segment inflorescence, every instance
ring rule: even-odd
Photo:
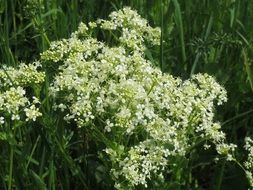
[[[63,111],[65,121],[75,121],[79,128],[85,127],[89,130],[99,130],[105,138],[112,139],[113,145],[107,145],[106,149],[102,150],[110,159],[111,169],[111,175],[117,189],[130,188],[141,185],[147,188],[150,180],[157,179],[162,180],[165,173],[170,172],[172,166],[177,164],[177,158],[185,158],[195,146],[202,142],[204,148],[214,147],[219,155],[223,156],[230,161],[235,159],[233,153],[237,145],[226,143],[225,134],[220,130],[221,125],[213,119],[215,107],[227,101],[227,97],[225,89],[215,81],[213,77],[206,74],[197,74],[185,81],[163,73],[146,58],[145,51],[147,45],[160,45],[160,29],[151,27],[137,12],[127,7],[115,12],[110,13],[108,21],[100,19],[87,25],[83,23],[80,24],[78,30],[72,34],[70,38],[52,42],[50,48],[41,54],[41,60],[30,65],[20,64],[18,68],[6,67],[0,70],[1,89],[0,100],[0,125],[4,125],[6,118],[17,120],[23,119],[35,121],[42,114],[38,109],[39,101],[35,96],[31,101],[26,95],[25,88],[30,85],[39,84],[44,81],[45,73],[38,71],[41,63],[54,63],[57,68],[50,87],[50,94],[56,102],[53,106],[57,111]],[[101,30],[120,33],[118,39],[112,44],[99,41],[91,35],[93,30]],[[250,171],[253,167],[252,154],[252,140],[246,139],[245,149],[249,152],[249,157],[245,164],[245,168]],[[252,174],[248,171],[248,177],[252,179]]]

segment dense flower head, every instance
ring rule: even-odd
[[[37,107],[40,103],[39,100],[35,96],[31,97],[26,93],[26,87],[31,86],[35,84],[40,84],[44,81],[45,73],[37,70],[41,66],[39,62],[33,62],[35,63],[27,64],[23,63],[19,64],[17,68],[4,66],[0,71],[0,82],[1,80],[0,87],[1,89],[0,94],[0,125],[3,125],[7,120],[17,121],[21,120],[25,118],[26,121],[31,120],[35,121],[37,117],[42,115]]]
[[[12,120],[20,120],[23,114],[26,118],[26,121],[31,120],[35,121],[37,117],[41,116],[42,115],[39,111],[39,109],[35,106],[39,103],[37,99],[32,101],[27,98],[26,96],[26,92],[23,87],[18,86],[17,88],[11,87],[3,93],[0,94],[0,114],[1,120],[0,125],[4,124],[5,120],[9,118]]]
[[[149,42],[154,45],[159,45],[160,41],[160,28],[152,28],[152,27],[148,25],[147,20],[142,18],[136,11],[132,10],[128,7],[126,7],[121,10],[112,12],[109,16],[109,20],[98,19],[97,24],[101,26],[101,28],[109,30],[114,30],[119,29],[122,31],[122,35],[119,39],[121,45],[126,47],[132,50],[139,51],[137,50],[143,51],[145,48],[144,44],[143,46],[145,40]]]
[[[42,83],[44,81],[45,73],[43,72],[38,71],[38,70],[41,66],[39,62],[37,61],[35,62],[30,64],[20,63],[17,68],[4,66],[2,67],[4,68],[0,69],[0,85],[1,89],[4,89],[5,87],[18,86],[29,86],[29,85]]]
[[[207,142],[214,144],[219,154],[228,156],[228,160],[232,160],[232,153],[235,148],[234,144],[225,144],[225,135],[220,129],[220,124],[214,121],[214,110],[216,105],[220,105],[227,100],[225,89],[217,83],[213,77],[206,74],[197,74],[184,81],[167,74],[163,74],[159,69],[154,67],[150,61],[146,59],[143,51],[146,47],[145,43],[159,44],[159,29],[149,26],[146,20],[142,18],[134,11],[129,8],[125,8],[116,12],[111,13],[108,20],[99,20],[86,26],[83,22],[77,31],[72,34],[70,38],[52,43],[50,48],[42,54],[42,60],[46,62],[51,61],[60,63],[55,77],[50,88],[50,92],[57,102],[54,108],[64,112],[66,121],[75,120],[79,128],[86,127],[90,130],[94,126],[106,136],[114,135],[115,143],[123,149],[125,153],[120,153],[116,147],[108,147],[105,151],[109,156],[113,165],[111,173],[116,182],[115,187],[120,189],[123,182],[127,181],[129,187],[140,185],[147,187],[148,181],[155,176],[163,176],[163,172],[170,169],[169,165],[173,164],[173,157],[184,157],[199,140],[203,139]],[[100,42],[91,36],[89,31],[97,27],[108,30],[120,30],[119,44],[113,45]],[[125,139],[136,139],[131,141]]]

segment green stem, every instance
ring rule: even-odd
[[[222,163],[218,178],[218,180],[215,190],[220,190],[221,188],[222,181],[224,173],[225,165],[225,161],[226,163],[225,159]]]
[[[164,35],[163,37],[164,24],[163,15],[164,17],[163,13],[164,15],[163,11],[164,13],[163,9],[164,9],[162,0],[161,0],[160,5],[161,9],[160,7],[161,15],[161,31],[160,46],[160,66],[162,73],[164,70],[163,55],[164,53],[163,42],[164,38],[163,40]]]
[[[13,160],[14,152],[13,147],[14,146],[10,145],[10,158],[9,169],[8,184],[8,190],[11,190],[12,185],[12,181],[13,169]]]
[[[247,171],[241,163],[239,162],[234,158],[233,158],[232,162],[233,161],[246,173]]]
[[[40,139],[40,136],[38,136],[35,143],[30,155],[28,158],[28,161],[25,167],[26,171],[27,171],[29,165],[35,150]]]

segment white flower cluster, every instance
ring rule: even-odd
[[[214,122],[214,112],[215,105],[219,105],[226,101],[226,90],[218,84],[213,77],[203,74],[194,75],[191,79],[185,81],[163,73],[159,69],[152,66],[151,62],[146,59],[143,52],[146,40],[154,44],[159,44],[159,29],[150,28],[146,20],[141,18],[136,12],[128,8],[110,14],[110,20],[99,20],[95,23],[90,23],[90,28],[93,29],[98,26],[102,28],[111,30],[122,29],[118,46],[109,46],[89,36],[89,28],[82,23],[77,31],[70,38],[52,43],[51,48],[42,54],[42,59],[46,62],[51,61],[61,63],[58,69],[58,74],[54,79],[51,89],[51,93],[58,103],[55,107],[66,113],[65,120],[74,119],[79,127],[95,127],[109,137],[113,133],[113,142],[124,147],[125,153],[120,155],[114,147],[107,147],[106,151],[110,157],[113,164],[112,173],[113,177],[116,181],[116,187],[120,190],[122,181],[127,181],[129,187],[140,185],[147,187],[148,181],[157,176],[161,177],[165,169],[170,170],[169,165],[176,164],[171,157],[183,157],[201,140],[207,141],[215,145],[218,153],[227,156],[230,161],[235,145],[225,144],[225,135],[221,132],[219,123]]]
[[[108,20],[99,19],[96,24],[100,25],[102,29],[112,30],[116,30],[118,29],[122,31],[122,36],[118,38],[121,44],[121,45],[126,47],[130,49],[130,50],[139,51],[137,50],[143,51],[145,48],[144,44],[143,46],[145,40],[149,42],[154,45],[159,45],[160,43],[160,35],[161,33],[160,28],[153,28],[148,25],[147,20],[142,18],[137,12],[132,10],[128,7],[126,7],[121,10],[112,12],[109,16],[110,19]]]
[[[18,68],[3,66],[2,70],[1,68],[0,71],[0,86],[1,88],[13,86],[28,86],[34,84],[38,84],[44,81],[45,73],[43,72],[39,72],[37,71],[41,66],[39,62],[35,62],[30,64],[20,63],[18,66]]]
[[[41,116],[42,115],[39,111],[35,106],[35,104],[39,104],[37,99],[31,102],[25,95],[26,93],[24,89],[22,87],[18,86],[17,88],[12,87],[8,90],[3,93],[0,94],[0,114],[1,120],[0,125],[5,123],[5,119],[11,118],[11,120],[20,120],[21,118],[22,112],[25,112],[26,118],[27,116],[26,121],[31,120],[35,121],[37,117]]]
[[[27,96],[25,89],[25,87],[30,86],[41,83],[44,81],[45,74],[42,72],[38,72],[37,70],[40,65],[37,61],[32,64],[27,65],[22,62],[17,68],[9,67],[4,66],[3,69],[0,69],[0,79],[1,83],[0,85],[1,89],[0,94],[0,125],[3,125],[6,121],[11,120],[19,120],[24,119],[20,117],[26,117],[26,121],[31,120],[35,121],[37,117],[41,116],[41,114],[36,106],[39,104],[39,101],[35,96],[31,101]]]
[[[245,140],[245,145],[244,147],[245,149],[248,153],[248,157],[246,161],[244,162],[244,166],[246,170],[246,174],[249,181],[252,187],[253,187],[253,141],[250,137],[246,137]]]
[[[119,166],[122,170],[112,170],[113,175],[116,179],[123,175],[127,180],[131,182],[131,186],[138,185],[140,184],[147,188],[147,180],[151,180],[152,177],[156,178],[158,176],[162,176],[162,173],[166,168],[168,164],[168,157],[170,154],[169,150],[161,146],[154,141],[150,140],[143,141],[139,145],[131,147],[128,152],[128,156],[122,160],[119,161]],[[116,183],[115,188],[116,186],[119,190],[121,187],[120,183]],[[106,151],[110,154],[114,152]]]

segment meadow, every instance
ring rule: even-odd
[[[217,190],[236,189],[246,190],[253,187],[253,84],[252,48],[253,30],[253,2],[249,0],[147,0],[50,0],[0,0],[0,189],[6,190],[17,189],[74,189],[100,190],[119,189],[152,189],[156,190],[203,189]]]

